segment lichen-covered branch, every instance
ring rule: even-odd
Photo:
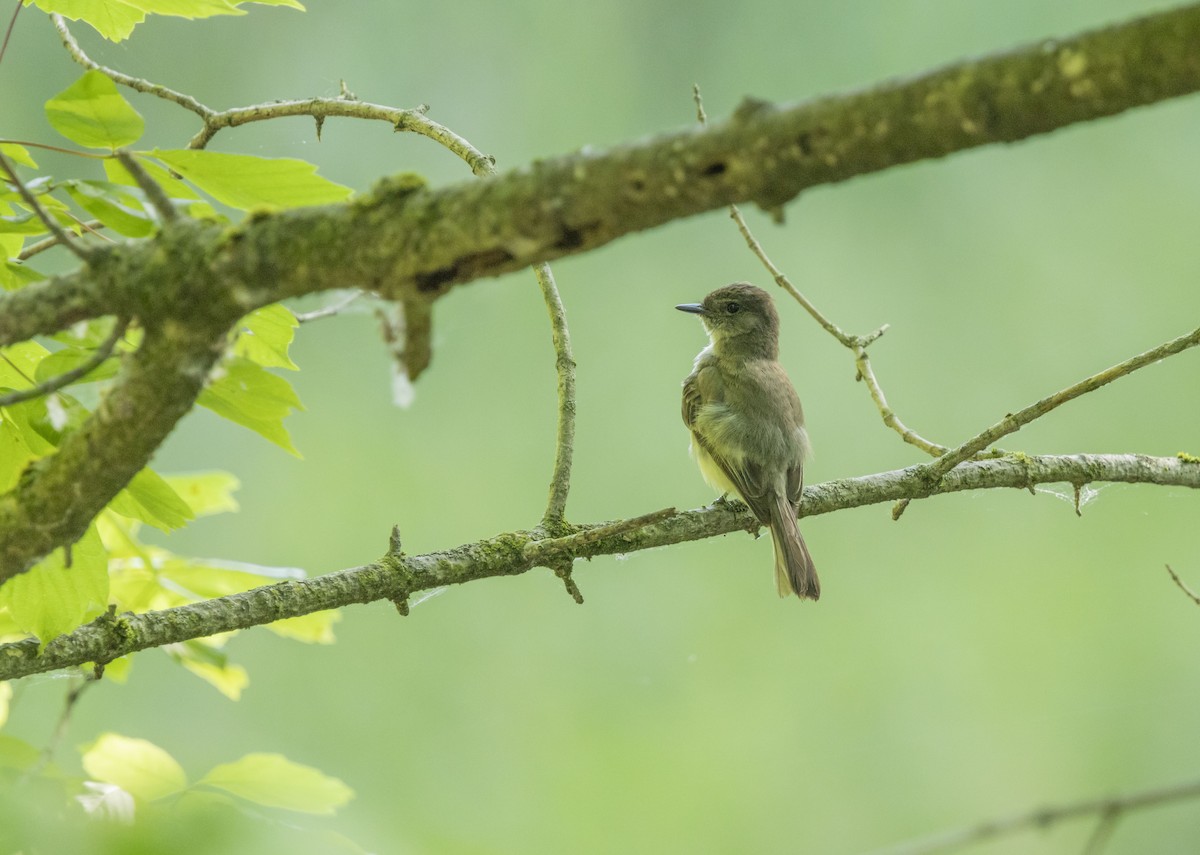
[[[159,612],[102,618],[50,642],[41,653],[36,639],[0,645],[0,680],[111,659],[139,650],[254,626],[330,608],[379,600],[401,601],[419,591],[491,577],[520,574],[544,563],[637,551],[759,527],[752,514],[737,503],[724,503],[665,516],[662,512],[648,515],[643,524],[630,529],[621,521],[600,536],[573,536],[549,539],[535,532],[514,532],[440,552],[408,557],[393,550],[375,563],[303,581],[291,581]],[[1200,465],[1181,458],[1160,458],[1137,455],[1071,455],[968,461],[951,471],[936,485],[921,477],[919,466],[805,487],[802,507],[806,517],[855,507],[977,489],[1014,488],[1024,490],[1043,483],[1125,482],[1200,488]]]
[[[1200,5],[1195,4],[1059,41],[1049,41],[855,93],[784,107],[747,103],[730,120],[596,153],[584,152],[549,160],[483,180],[430,191],[413,179],[392,179],[351,204],[257,216],[238,229],[235,240],[217,237],[207,250],[240,280],[261,283],[251,301],[260,304],[355,283],[390,298],[418,295],[430,300],[456,285],[597,247],[628,234],[734,203],[752,201],[770,209],[780,206],[807,188],[983,145],[1020,139],[1200,89]],[[64,291],[85,299],[42,326],[62,327],[78,317],[112,313],[115,283],[97,281],[86,270],[46,283],[40,294],[61,305]],[[16,294],[0,296],[0,345],[24,335],[28,324],[10,320]],[[136,266],[156,251],[155,241],[104,250]]]
[[[139,349],[125,356],[117,380],[86,423],[65,438],[57,452],[32,464],[12,491],[0,497],[0,583],[26,570],[55,548],[70,545],[82,536],[97,513],[142,469],[174,426],[192,407],[214,362],[224,350],[224,331],[173,323],[148,328]]]
[[[65,437],[56,452],[29,465],[14,489],[0,497],[0,583],[27,569],[55,548],[68,546],[82,536],[91,520],[147,463],[180,418],[191,409],[215,361],[224,350],[226,330],[244,313],[231,295],[245,290],[245,286],[212,277],[207,258],[197,258],[195,233],[206,228],[185,222],[166,230],[157,257],[137,269],[124,266],[118,257],[94,257],[89,268],[98,281],[123,283],[112,311],[124,319],[137,318],[146,332],[137,350],[124,355],[116,380],[85,423]],[[31,320],[40,319],[36,297],[45,283],[35,283],[11,294],[19,305],[33,296]],[[10,319],[0,314],[0,328]]]

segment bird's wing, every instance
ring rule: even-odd
[[[701,395],[698,380],[698,372],[694,372],[684,380],[682,398],[682,418],[685,425],[691,428],[701,404]]]
[[[699,369],[691,374],[683,383],[682,414],[684,424],[691,428],[694,441],[698,449],[715,463],[734,487],[739,496],[750,508],[757,518],[765,524],[769,524],[771,517],[772,485],[762,466],[744,458],[736,460],[719,453],[701,432],[695,429],[695,422],[700,409],[705,403],[701,389],[700,374],[705,369]]]

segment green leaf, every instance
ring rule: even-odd
[[[29,446],[21,432],[10,418],[5,417],[4,412],[0,410],[0,496],[16,486],[21,474],[29,463],[39,456]]]
[[[181,527],[196,516],[190,505],[176,493],[169,483],[149,468],[144,468],[136,474],[130,482],[108,505],[109,509],[123,516],[147,523],[163,531],[170,531]]]
[[[291,385],[284,379],[273,374],[246,358],[235,356],[223,364],[221,374],[197,397],[197,402],[221,416],[251,429],[298,457],[298,453],[281,421],[293,410],[303,408]]]
[[[28,212],[9,216],[0,216],[0,233],[12,234],[33,235],[49,232],[42,220],[32,213]]]
[[[301,160],[288,158],[266,158],[201,150],[168,150],[154,149],[151,154],[218,201],[237,209],[285,208],[341,202],[351,195],[351,189],[318,176],[314,165]]]
[[[136,24],[141,23],[146,15],[134,6],[124,2],[113,2],[113,0],[33,0],[34,5],[48,13],[59,13],[71,20],[81,20],[91,25],[103,36],[111,41],[118,42],[128,37]]]
[[[94,524],[71,549],[72,564],[69,568],[64,565],[64,551],[59,548],[28,572],[13,577],[0,590],[0,605],[7,606],[10,616],[24,631],[37,636],[43,645],[60,635],[73,629],[104,611],[107,602],[109,586],[106,554]]]
[[[213,471],[200,473],[168,475],[163,478],[178,495],[186,501],[197,518],[225,512],[235,512],[239,510],[239,506],[232,494],[240,488],[240,481],[233,474],[222,471]]]
[[[212,220],[226,221],[226,218],[218,214],[213,207],[183,180],[152,160],[134,153],[145,173],[162,188],[169,199],[178,200],[178,208],[190,217]],[[137,187],[137,183],[125,168],[121,162],[112,158],[104,159],[104,168],[107,176],[112,183]]]
[[[63,188],[79,206],[119,234],[128,237],[146,237],[155,230],[155,223],[147,212],[140,199],[131,194],[118,183],[82,180],[69,180],[62,183]]]
[[[45,110],[50,124],[63,136],[83,146],[113,150],[131,144],[141,137],[144,130],[144,120],[118,92],[115,83],[107,76],[97,70],[89,70],[76,82],[45,103]],[[111,3],[106,5],[116,6],[121,4]]]
[[[2,728],[7,721],[9,712],[9,708],[12,696],[12,686],[10,682],[0,683],[0,728]],[[1,766],[3,761],[0,761]]]
[[[160,575],[174,583],[196,599],[208,599],[225,596],[288,579],[305,578],[303,571],[291,568],[268,567],[246,563],[175,557],[161,564]]]
[[[239,333],[234,344],[234,353],[247,358],[266,368],[276,367],[298,371],[298,367],[291,359],[288,351],[298,324],[295,316],[290,310],[279,304],[272,304],[257,310],[242,318],[238,324]]]
[[[341,612],[334,610],[328,610],[276,621],[266,625],[267,629],[282,637],[305,643],[318,644],[331,644],[336,641],[333,626],[341,620]]]
[[[186,669],[212,685],[229,699],[237,701],[242,691],[249,683],[248,673],[242,666],[230,663],[227,656],[222,652],[203,640],[193,640],[180,644],[172,645],[166,649],[171,658]]]
[[[257,804],[316,814],[331,814],[350,800],[355,794],[346,784],[311,767],[295,763],[278,754],[253,753],[245,756],[234,762],[220,765],[211,770],[199,783],[225,791]]]
[[[45,279],[44,275],[22,263],[9,261],[6,260],[0,268],[0,287],[7,291],[17,290],[33,282]],[[0,245],[5,243],[0,237]]]
[[[7,768],[23,771],[32,767],[40,759],[41,751],[23,740],[0,734],[0,768]]]
[[[40,383],[73,370],[89,360],[96,350],[76,347],[67,347],[50,354],[39,363],[35,372],[35,380]],[[119,359],[111,356],[83,376],[67,385],[73,385],[94,382],[109,379],[115,376],[119,369]]]
[[[200,196],[185,183],[158,164],[134,152],[141,167],[163,190],[168,197],[175,199],[199,200]],[[112,182],[129,186],[138,186],[136,181],[120,161],[112,158],[106,158],[103,163],[106,175]]]
[[[104,733],[84,752],[82,759],[84,769],[91,778],[118,786],[138,799],[151,801],[175,794],[187,787],[186,775],[177,761],[161,748],[145,740],[127,737],[112,733]]]
[[[0,387],[7,387],[11,389],[22,389],[31,387],[34,383],[31,378],[35,377],[38,363],[48,355],[49,351],[38,342],[26,341],[0,349]]]
[[[72,20],[82,20],[94,27],[100,34],[114,42],[127,38],[137,24],[141,23],[148,14],[161,14],[194,19],[218,15],[238,15],[246,13],[237,8],[247,0],[23,0],[27,4],[32,2],[39,8],[49,12],[57,12]],[[252,0],[262,5],[284,6],[303,10],[303,6],[294,0]]]
[[[24,146],[14,143],[0,143],[0,152],[12,162],[16,164],[27,166],[31,168],[37,168],[37,164]]]

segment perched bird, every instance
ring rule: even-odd
[[[814,564],[797,526],[796,513],[803,486],[803,464],[810,448],[799,398],[778,359],[779,318],[769,293],[748,283],[735,283],[710,292],[701,303],[677,305],[678,310],[699,315],[711,341],[696,357],[693,370],[683,383],[682,416],[691,433],[692,452],[706,481],[716,489],[739,496],[763,524],[769,526],[774,543],[777,590],[781,598],[792,594],[817,601],[821,592]]]

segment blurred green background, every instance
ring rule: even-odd
[[[882,505],[804,521],[802,525],[824,582],[819,605],[775,598],[769,540],[738,535],[579,565],[580,608],[547,570],[448,590],[400,619],[389,603],[347,609],[334,646],[309,647],[250,630],[228,648],[250,670],[252,684],[235,704],[153,651],[140,655],[127,686],[102,684],[86,695],[72,723],[69,745],[109,729],[159,743],[195,775],[249,751],[276,751],[346,780],[359,794],[328,826],[376,853],[674,852],[855,853],[998,814],[1182,780],[1200,774],[1195,711],[1200,698],[1200,611],[1169,581],[1164,563],[1200,587],[1199,497],[1183,489],[1104,485],[1078,519],[1061,489],[966,494],[914,503],[898,523]],[[1191,97],[1025,142],[889,171],[803,195],[781,228],[747,212],[771,256],[822,310],[851,332],[892,325],[871,352],[890,401],[912,428],[952,446],[1005,414],[1199,323],[1200,101]],[[312,1],[308,13],[252,7],[250,16],[196,22],[153,19],[118,46],[75,28],[96,59],[223,107],[338,92],[340,78],[362,99],[399,106],[418,105],[510,168],[587,145],[601,147],[685,126],[695,120],[690,87],[699,82],[711,117],[724,118],[744,95],[787,102],[837,92],[1163,8],[1140,0],[804,2],[562,4],[547,2],[413,4]],[[330,572],[380,556],[395,522],[410,553],[441,549],[537,522],[545,500],[554,437],[554,364],[545,312],[532,275],[523,273],[461,287],[436,305],[434,361],[408,411],[392,406],[389,361],[367,308],[302,328],[294,352],[305,411],[287,420],[303,462],[203,410],[189,415],[154,462],[160,472],[226,468],[242,478],[241,513],[203,520],[162,542],[183,553]],[[569,518],[584,523],[712,500],[689,458],[678,389],[704,339],[698,323],[671,308],[734,279],[767,280],[721,211],[555,263],[579,366],[578,437]],[[1031,453],[1200,451],[1200,356],[1186,353],[1071,404],[1004,443]],[[912,465],[920,456],[882,426],[846,352],[796,307],[783,304],[783,359],[803,398],[816,451],[811,483]],[[385,174],[415,169],[437,184],[468,179],[467,169],[431,142],[377,125],[330,119],[319,143],[307,119],[222,131],[213,149],[313,160],[328,177],[362,190]],[[42,14],[22,13],[0,72],[1,135],[55,142],[40,105],[79,75]],[[1186,803],[1126,818],[1107,852],[1196,852],[1200,804]],[[43,745],[60,708],[64,679],[30,679],[7,730]],[[129,95],[151,128],[143,145],[180,146],[198,128],[189,113],[144,96]],[[1077,851],[1091,823],[1072,823],[972,850],[987,854]]]

